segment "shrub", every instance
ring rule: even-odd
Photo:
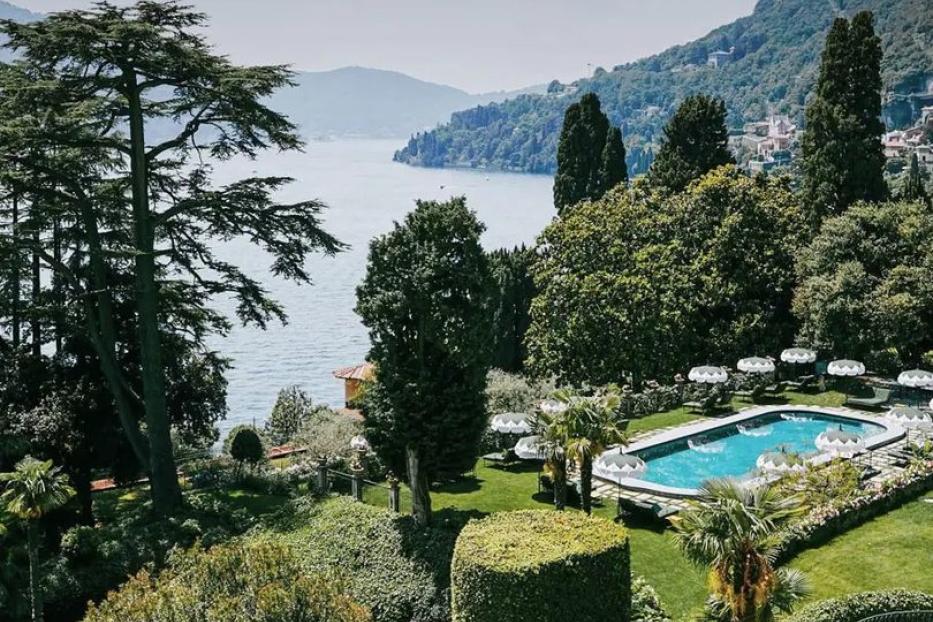
[[[264,426],[266,433],[274,444],[281,445],[290,442],[301,429],[304,424],[316,415],[321,408],[314,405],[310,396],[297,386],[291,386],[280,390],[270,415]]]
[[[448,586],[451,554],[456,534],[456,526],[419,529],[412,518],[353,501],[346,497],[337,497],[320,502],[307,498],[297,499],[284,509],[279,518],[279,528],[284,532],[272,536],[284,542],[296,555],[306,570],[314,572],[338,569],[346,575],[348,592],[355,599],[372,610],[374,618],[382,622],[449,622]]]
[[[643,578],[635,576],[632,581],[632,597],[631,618],[632,622],[671,622],[671,619],[664,610],[657,592]]]
[[[228,622],[244,622],[258,620],[281,622],[364,622],[372,619],[368,611],[343,594],[341,583],[325,575],[306,573],[286,547],[266,542],[220,546],[206,552],[196,547],[175,556],[169,568],[154,579],[146,570],[131,578],[120,590],[113,592],[98,606],[90,605],[85,622],[173,622],[179,620],[202,622],[221,620]]]
[[[230,449],[230,454],[233,459],[239,463],[248,463],[251,465],[255,465],[264,459],[265,455],[262,441],[256,431],[249,427],[245,427],[238,430],[233,438]]]
[[[269,445],[270,441],[266,436],[264,431],[248,424],[238,424],[229,430],[224,438],[222,448],[222,452],[227,455],[231,455],[232,444],[234,439],[241,430],[246,429],[252,430],[254,432],[258,435],[264,446]]]
[[[520,374],[509,373],[501,370],[493,369],[487,375],[486,397],[487,411],[492,415],[508,412],[534,412],[538,402],[544,399],[554,391],[555,387],[552,382],[532,380]]]
[[[470,522],[461,532],[455,547],[451,571],[452,618],[454,622],[517,622],[526,620],[564,622],[568,620],[628,620],[631,606],[631,586],[628,537],[623,527],[599,518],[588,517],[582,514],[545,511],[521,511],[494,514],[484,519]]]
[[[323,409],[316,412],[314,416],[305,421],[294,440],[295,444],[307,449],[307,455],[313,458],[323,455],[332,458],[339,456],[348,456],[350,452],[350,440],[355,436],[362,433],[362,425],[349,417],[329,410]]]
[[[891,612],[915,610],[933,610],[933,595],[905,590],[890,590],[853,594],[840,598],[821,601],[805,607],[789,618],[788,622],[858,622],[870,616]]]

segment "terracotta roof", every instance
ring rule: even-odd
[[[334,377],[341,379],[368,380],[372,378],[374,371],[374,366],[370,363],[364,363],[356,366],[337,369],[333,373]]]

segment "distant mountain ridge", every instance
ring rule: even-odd
[[[906,125],[917,112],[917,99],[905,95],[930,89],[933,78],[933,1],[923,0],[759,0],[753,14],[716,29],[700,39],[610,70],[597,69],[593,76],[565,85],[553,82],[545,95],[530,95],[454,113],[447,124],[417,136],[395,154],[395,160],[415,165],[476,167],[552,174],[556,167],[556,144],[565,108],[586,92],[597,92],[612,122],[623,127],[632,173],[643,172],[647,160],[644,149],[657,145],[665,122],[683,96],[697,91],[722,97],[727,104],[730,127],[739,127],[745,122],[761,119],[772,113],[786,114],[802,124],[805,104],[816,78],[825,35],[835,16],[851,16],[864,9],[873,10],[884,50],[883,77],[888,96],[884,112],[892,125]]]
[[[306,137],[335,136],[359,136],[392,138],[407,137],[416,132],[431,128],[447,120],[454,111],[478,105],[508,99],[525,92],[544,92],[545,86],[531,87],[522,91],[471,94],[453,87],[420,80],[399,72],[359,67],[346,67],[324,72],[299,72],[295,77],[296,87],[279,91],[270,100],[274,108],[288,114],[293,121],[298,124]]]

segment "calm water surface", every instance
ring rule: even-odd
[[[416,198],[441,200],[465,194],[469,206],[488,227],[482,242],[487,250],[531,242],[554,215],[551,178],[543,176],[413,168],[390,161],[398,140],[342,140],[310,143],[303,154],[265,154],[255,162],[236,161],[223,164],[217,171],[218,183],[254,174],[290,176],[298,180],[279,195],[283,202],[317,197],[330,206],[324,217],[326,230],[352,247],[332,258],[317,256],[308,261],[314,286],[301,286],[271,277],[269,256],[243,239],[230,242],[217,250],[222,257],[234,262],[264,284],[270,293],[284,305],[289,317],[288,325],[271,324],[267,330],[237,326],[227,338],[215,338],[211,346],[233,360],[233,369],[229,372],[228,419],[220,425],[222,432],[243,421],[261,423],[269,413],[279,389],[295,383],[310,392],[315,401],[342,406],[342,385],[330,375],[335,368],[361,363],[368,350],[368,336],[354,312],[355,288],[364,276],[368,240],[387,231],[412,208]],[[217,306],[232,315],[233,304],[219,299]]]

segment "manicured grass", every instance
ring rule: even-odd
[[[628,433],[635,434],[661,428],[679,425],[704,418],[701,415],[693,414],[687,411],[687,409],[681,407],[676,409],[661,413],[654,414],[643,418],[632,420],[628,427]]]
[[[898,587],[933,593],[933,502],[933,494],[925,499],[916,500],[835,538],[825,546],[802,552],[790,564],[806,573],[813,587],[812,601],[857,592]]]

